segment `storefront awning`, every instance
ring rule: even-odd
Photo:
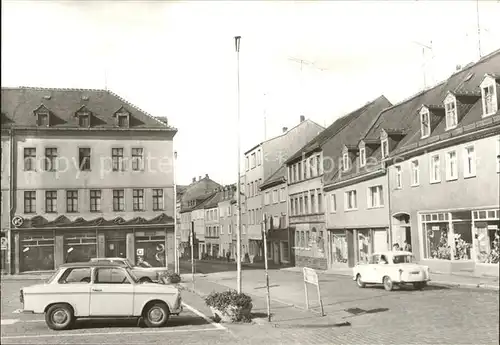
[[[38,228],[42,229],[47,228],[77,228],[94,227],[137,226],[160,225],[173,225],[175,219],[163,213],[151,219],[146,219],[142,217],[136,217],[127,221],[121,217],[117,217],[112,219],[107,220],[103,217],[99,217],[92,220],[85,220],[84,218],[80,217],[72,221],[62,214],[54,220],[50,221],[41,216],[36,216],[29,219],[25,218],[20,226],[16,227],[19,229],[29,229]]]

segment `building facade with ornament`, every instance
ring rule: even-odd
[[[5,258],[2,262],[5,273],[53,270],[65,262],[84,262],[96,257],[124,257],[134,264],[140,256],[154,267],[174,265],[174,216],[175,208],[173,170],[173,138],[178,130],[168,125],[165,118],[160,119],[152,116],[110,91],[81,89],[2,88],[1,106],[2,126],[2,234],[6,239]]]

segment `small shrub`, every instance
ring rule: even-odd
[[[228,290],[223,292],[212,292],[205,298],[205,302],[207,306],[211,307],[220,311],[225,311],[227,307],[231,306],[246,309],[252,307],[252,301],[251,297],[243,293],[239,293],[235,290]]]

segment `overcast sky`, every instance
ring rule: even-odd
[[[428,86],[450,75],[456,67],[479,59],[478,45],[476,1],[409,1],[351,1],[266,2],[250,1],[135,2],[129,1],[2,1],[2,86],[25,86],[91,88],[108,88],[155,116],[167,116],[171,125],[179,129],[174,144],[178,153],[178,183],[189,183],[192,177],[207,174],[220,183],[234,183],[237,177],[236,60],[233,35],[241,35],[240,71],[241,89],[241,152],[246,151],[264,139],[264,112],[267,119],[267,138],[279,135],[283,127],[290,128],[298,124],[300,113],[324,126],[331,124],[336,118],[383,94],[394,104],[424,88],[424,60]],[[478,3],[481,28],[481,50],[484,55],[500,47],[500,2],[491,0]],[[306,60],[300,74],[300,65],[289,58]],[[424,58],[421,45],[430,46],[432,40],[432,50],[426,49]]]

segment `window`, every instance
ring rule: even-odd
[[[143,148],[132,148],[132,170],[135,171],[139,171],[144,169],[143,162]]]
[[[421,117],[421,138],[427,138],[430,134],[430,115],[428,109],[424,108],[421,111],[420,115]]]
[[[383,191],[383,187],[379,185],[380,186],[377,186],[369,187],[368,194],[368,207],[371,208],[381,207],[384,206]]]
[[[251,156],[251,167],[252,169],[256,167],[256,153],[252,153]]]
[[[257,155],[257,164],[260,166],[262,163],[262,159],[261,150],[258,150]]]
[[[396,187],[397,189],[401,189],[402,187],[402,167],[400,166],[395,166],[395,177]]]
[[[468,177],[472,177],[476,176],[476,163],[475,150],[474,146],[469,146],[464,148],[464,177],[466,178]]]
[[[129,116],[128,114],[126,115],[118,115],[118,126],[121,127],[129,127]]]
[[[123,156],[123,148],[112,148],[112,171],[124,171]]]
[[[500,173],[500,136],[497,140],[497,148],[496,152],[497,156],[497,173]]]
[[[80,268],[70,268],[65,271],[61,277],[58,282],[59,284],[78,283],[84,283],[89,284],[91,279],[91,271],[90,267],[84,267]]]
[[[133,210],[136,211],[144,211],[144,189],[133,189]]]
[[[456,102],[455,100],[451,100],[445,103],[446,123],[446,128],[447,130],[455,128],[457,125],[457,117]]]
[[[348,153],[344,153],[346,154],[343,154],[343,161],[342,159],[343,167],[343,171],[347,171],[349,168],[349,160]]]
[[[81,171],[90,171],[91,169],[91,161],[90,163],[91,155],[91,149],[89,148],[79,148],[79,167]]]
[[[249,158],[247,155],[245,158],[245,168],[247,172],[249,169]]]
[[[438,155],[432,155],[430,159],[430,182],[432,183],[436,183],[441,181],[441,173],[440,160],[440,156]]]
[[[318,212],[321,213],[323,212],[323,206],[322,197],[322,193],[318,192],[317,196],[318,200],[317,203],[318,201]]]
[[[366,150],[365,148],[361,148],[360,151],[360,166],[363,167],[366,165]]]
[[[35,213],[36,211],[36,192],[34,191],[24,191],[24,213]]]
[[[303,172],[303,178],[306,179],[310,178],[311,176],[308,175],[309,170],[307,168],[307,160],[304,160],[302,163],[301,175]]]
[[[389,154],[388,139],[383,139],[381,143],[382,151],[382,158],[384,158],[388,157]]]
[[[67,191],[66,192],[67,210],[68,214],[70,212],[78,212],[78,190],[69,190]]]
[[[298,180],[302,180],[304,177],[303,176],[302,165],[300,161],[298,164],[297,162],[298,176]]]
[[[278,190],[276,189],[277,190],[273,190],[272,199],[273,199],[273,203],[278,203],[279,199],[278,198]]]
[[[290,198],[290,214],[293,215],[291,216],[296,215],[295,210],[295,202],[293,198]]]
[[[79,126],[82,127],[90,127],[90,114],[88,113],[80,113],[79,115],[78,113]]]
[[[93,212],[100,212],[101,210],[101,190],[90,190],[90,211]]]
[[[321,158],[318,154],[316,157],[316,166],[317,176],[320,176],[322,172],[321,165]]]
[[[458,178],[457,163],[457,156],[455,151],[451,151],[447,153],[446,158],[446,179],[449,180],[455,180]]]
[[[304,213],[306,214],[310,212],[309,207],[309,202],[308,195],[305,195],[304,198]],[[312,208],[314,200],[313,202],[313,196],[311,196],[311,210]]]
[[[45,203],[46,213],[55,213],[57,210],[57,191],[46,191],[45,194]]]
[[[483,112],[483,116],[488,116],[493,114],[497,112],[498,108],[495,85],[496,84],[492,83],[483,87],[482,88],[482,96]]]
[[[411,168],[411,185],[414,186],[418,186],[420,182],[419,179],[419,162],[418,160],[414,160],[410,162]]]
[[[337,206],[336,200],[336,196],[335,194],[331,194],[330,197],[330,212],[332,213],[336,212]]]
[[[118,268],[98,268],[96,273],[95,280],[95,284],[131,284],[126,274],[124,269]]]
[[[286,196],[285,189],[283,186],[280,190],[280,202],[286,202]]]
[[[264,199],[264,203],[265,205],[269,205],[270,201],[270,192],[265,192]]]
[[[49,113],[38,113],[37,116],[37,125],[41,127],[47,127],[50,125],[49,120]]]
[[[228,226],[228,234],[232,234],[232,226],[230,223]]]
[[[310,158],[309,161],[309,177],[313,177],[317,176],[315,174],[314,162],[314,158]]]
[[[352,210],[357,209],[357,192],[354,190],[352,190],[345,193],[346,199],[346,210]]]
[[[36,169],[36,148],[24,148],[24,170],[27,171],[35,171]]]
[[[303,197],[299,197],[299,214],[304,214],[304,208],[305,208],[304,206]]]
[[[47,171],[54,171],[56,170],[57,152],[57,148],[46,148],[45,151],[45,165],[44,170]]]
[[[118,190],[113,190],[113,211],[124,211],[124,190],[122,189]]]
[[[156,211],[162,210],[164,209],[163,200],[163,189],[153,189],[153,210]]]

